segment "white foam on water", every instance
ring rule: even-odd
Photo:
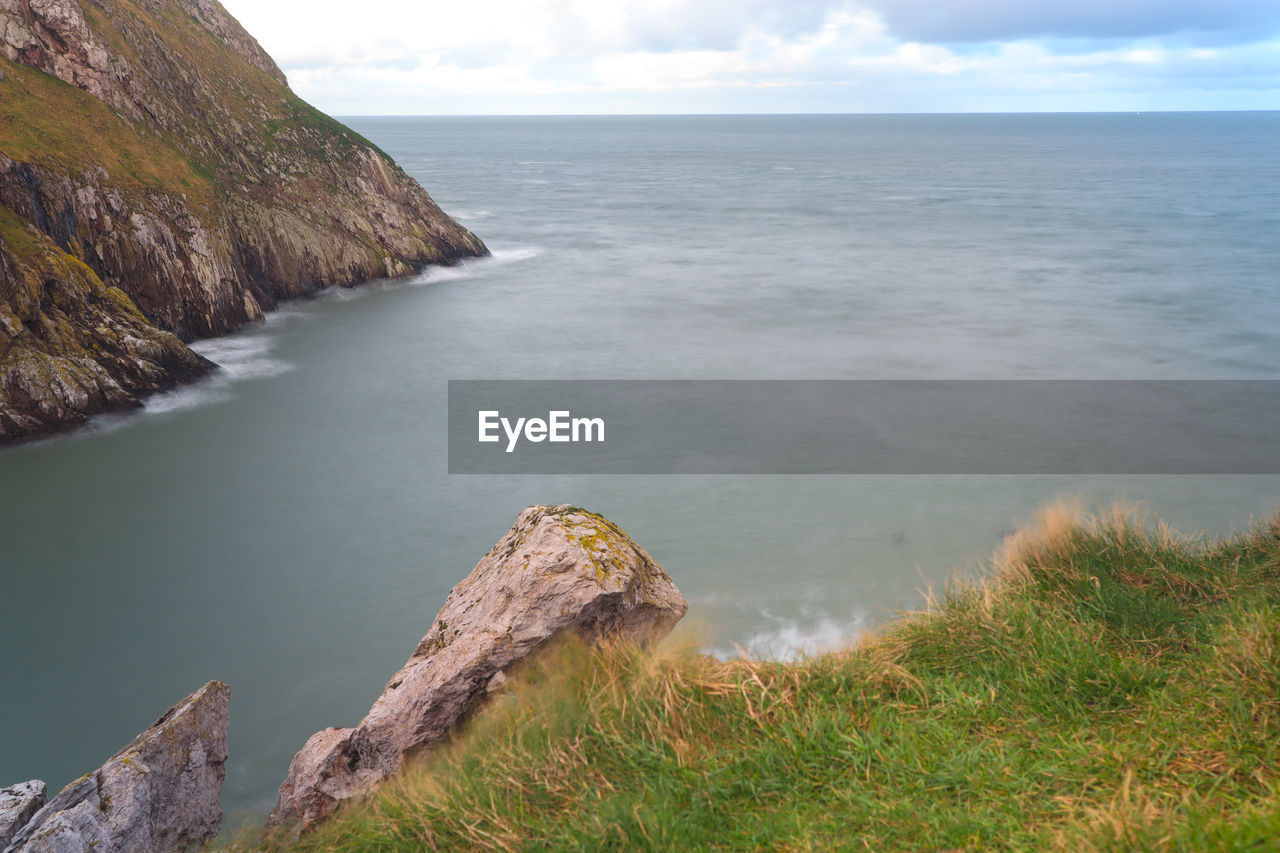
[[[223,374],[233,380],[248,380],[272,377],[292,370],[294,365],[270,355],[275,343],[274,338],[261,334],[212,339],[198,342],[192,345],[193,350],[218,364]]]
[[[147,399],[143,406],[143,413],[158,414],[179,411],[225,401],[231,399],[230,386],[238,382],[269,378],[288,372],[295,366],[270,354],[275,342],[272,336],[250,333],[245,335],[205,340],[192,344],[191,349],[218,365],[218,369],[200,381]]]
[[[490,258],[467,262],[474,264],[491,264],[502,265],[530,259],[540,254],[542,249],[535,247],[513,247],[511,248],[494,250]]]
[[[813,616],[809,614],[799,620],[779,617],[765,611],[760,615],[774,624],[755,631],[745,641],[711,649],[709,653],[724,660],[746,656],[753,659],[793,661],[802,657],[816,655],[848,646],[866,630],[866,619],[860,614],[855,614],[851,620],[843,621],[824,615]]]
[[[166,414],[224,402],[232,399],[231,386],[239,382],[270,378],[294,369],[293,365],[270,354],[275,342],[272,337],[257,330],[239,335],[198,341],[190,345],[191,349],[216,364],[218,369],[193,383],[146,398],[139,410],[100,415],[90,421],[88,432],[114,431],[135,422],[138,416]]]
[[[539,255],[541,251],[538,247],[514,247],[502,249],[494,249],[489,257],[464,260],[453,266],[433,266],[426,268],[406,284],[419,286],[447,281],[466,280],[478,277],[488,269],[497,266],[502,266],[527,260]]]
[[[344,302],[349,302],[362,297],[366,292],[377,287],[378,283],[371,282],[367,285],[353,288],[336,286],[330,287],[316,295],[317,300]]]
[[[274,377],[296,369],[291,363],[272,355],[276,339],[263,331],[297,320],[312,318],[300,301],[267,314],[265,323],[256,329],[226,337],[196,341],[190,348],[216,364],[218,369],[196,382],[147,398],[139,411],[100,415],[92,419],[90,429],[96,432],[109,431],[128,425],[138,414],[165,414],[228,401],[232,398],[231,386],[237,383]],[[494,250],[489,257],[465,260],[453,266],[430,266],[410,280],[392,279],[379,280],[354,288],[332,287],[317,295],[318,299],[345,302],[361,298],[369,293],[409,285],[420,285],[479,277],[488,268],[524,261],[538,255],[541,250],[536,247],[513,247]]]
[[[264,325],[267,327],[275,327],[290,323],[296,320],[304,320],[309,319],[312,315],[296,307],[282,307],[265,315]],[[296,303],[290,303],[290,305],[296,305]]]
[[[466,211],[457,210],[449,214],[455,219],[471,221],[492,218],[494,214],[489,210]]]
[[[219,383],[214,379],[210,378],[201,383],[182,387],[166,393],[159,394],[147,399],[144,403],[142,413],[159,414],[180,411],[214,403],[224,402],[231,399],[231,395],[225,384]]]

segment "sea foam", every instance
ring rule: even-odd
[[[842,648],[854,642],[868,628],[864,615],[856,613],[848,620],[838,620],[826,614],[806,614],[800,619],[788,619],[774,615],[766,611],[760,615],[770,624],[753,632],[743,641],[711,649],[710,654],[725,660],[744,656],[754,659],[789,661]]]
[[[145,401],[143,411],[152,414],[172,412],[225,401],[231,399],[230,386],[239,382],[269,378],[291,371],[295,366],[270,354],[276,341],[269,335],[249,333],[244,335],[206,340],[190,345],[193,350],[219,366],[210,376],[195,383],[152,397]]]

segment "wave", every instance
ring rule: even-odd
[[[425,267],[414,276],[407,278],[382,278],[369,281],[354,287],[331,287],[317,294],[316,299],[320,301],[348,302],[366,297],[370,294],[405,287],[421,286],[449,281],[466,280],[477,278],[490,268],[526,260],[540,254],[541,249],[534,247],[514,247],[492,250],[490,255],[482,258],[467,258],[453,265],[430,265]]]
[[[534,247],[513,247],[502,249],[493,249],[489,257],[464,260],[453,266],[433,266],[427,268],[405,284],[418,286],[448,281],[474,279],[488,269],[497,266],[502,266],[530,259],[540,254],[541,249]]]
[[[490,211],[486,210],[468,211],[457,210],[450,213],[453,219],[472,221],[492,218],[495,215]]]
[[[274,345],[273,339],[264,335],[207,339],[195,343],[190,347],[198,353],[216,362],[226,371],[234,375],[253,374],[255,370],[264,360],[269,361],[267,357]]]
[[[380,284],[393,282],[395,280],[385,279],[378,279],[357,287],[331,286],[316,295],[316,301],[325,301],[348,302],[360,298],[367,293],[377,288]]]
[[[719,658],[727,660],[745,655],[749,658],[782,661],[791,661],[848,646],[867,630],[866,618],[860,614],[855,614],[851,621],[839,621],[827,616],[797,620],[785,619],[765,612],[761,615],[775,624],[750,635],[745,641],[711,649],[709,653]]]
[[[263,326],[270,328],[283,325],[294,321],[310,319],[311,315],[297,307],[301,303],[287,303],[285,307],[280,307],[264,316]]]
[[[268,331],[290,322],[314,317],[301,301],[268,313],[262,326],[229,336],[198,341],[190,345],[191,349],[216,364],[218,369],[196,382],[146,398],[140,410],[101,415],[92,419],[90,429],[96,432],[109,431],[125,426],[140,414],[166,414],[232,400],[232,386],[237,383],[271,378],[294,370],[294,365],[271,354],[277,341]],[[475,278],[488,268],[527,260],[541,253],[538,247],[514,247],[495,250],[488,257],[465,260],[453,266],[431,266],[410,280],[384,279],[356,288],[332,287],[319,294],[318,299],[345,302],[361,298],[373,291],[407,285],[423,285],[445,281]]]
[[[511,248],[494,250],[490,258],[471,262],[472,263],[483,263],[487,262],[493,264],[508,264],[533,258],[541,253],[541,249],[537,247],[513,247]]]
[[[212,378],[201,382],[147,398],[141,412],[149,414],[161,414],[185,410],[215,403],[227,402],[232,396],[224,383],[216,383]]]
[[[211,375],[193,384],[150,397],[144,402],[143,413],[158,414],[184,410],[231,399],[230,386],[238,382],[269,378],[294,370],[293,365],[270,354],[275,342],[270,336],[250,333],[245,335],[199,341],[191,345],[192,350],[213,362],[219,367]]]

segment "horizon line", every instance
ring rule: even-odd
[[[1074,115],[1134,115],[1235,114],[1280,113],[1280,107],[1274,108],[1210,110],[1206,109],[1112,110],[1020,110],[998,111],[912,111],[818,112],[719,112],[637,113],[616,112],[548,113],[329,113],[336,118],[662,118],[703,117],[812,117],[931,116],[1011,116]]]

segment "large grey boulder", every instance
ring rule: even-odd
[[[533,506],[520,514],[514,526],[451,592],[435,621],[404,667],[394,675],[365,718],[354,728],[330,728],[313,735],[294,758],[270,821],[304,831],[333,813],[342,801],[362,795],[400,769],[407,758],[440,743],[505,679],[504,671],[558,635],[572,631],[589,638],[610,634],[647,642],[665,635],[687,611],[687,604],[666,572],[622,530],[602,517],[574,506]]]
[[[0,851],[9,846],[14,835],[25,826],[46,801],[47,788],[45,782],[38,780],[33,780],[0,789]]]
[[[210,682],[174,707],[97,770],[69,784],[31,818],[13,838],[5,853],[165,853],[189,850],[214,838],[221,826],[220,790],[225,774],[229,688],[221,682]]]

